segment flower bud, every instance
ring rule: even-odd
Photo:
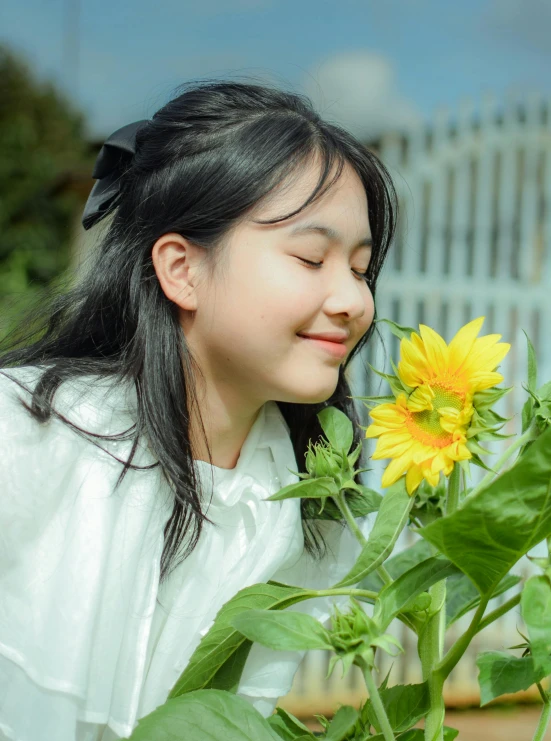
[[[330,665],[331,671],[338,659],[342,660],[345,671],[359,659],[373,667],[376,646],[394,655],[396,649],[403,650],[396,640],[388,634],[383,634],[379,625],[371,618],[365,612],[357,601],[351,598],[349,613],[341,613],[336,606],[332,618],[332,628],[330,632],[330,639],[336,656]]]
[[[315,468],[315,462],[316,458],[311,445],[311,440],[308,445],[308,449],[305,462],[306,468],[309,474],[314,474]]]
[[[339,461],[335,460],[333,451],[323,443],[316,443],[313,449],[309,449],[306,458],[306,462],[307,470],[315,477],[335,477],[341,472]]]

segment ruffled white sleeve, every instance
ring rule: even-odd
[[[163,542],[163,524],[168,514],[152,501],[156,470],[131,478],[114,492],[122,466],[56,418],[43,425],[33,420],[17,399],[31,397],[11,380],[0,375],[0,736],[15,741],[96,741],[98,729],[110,725],[114,733],[123,735],[132,728],[143,672],[137,647],[147,639],[158,583],[158,564]],[[60,394],[58,408],[69,415],[73,398]],[[9,369],[6,373],[30,381],[29,375]],[[78,420],[85,426],[95,420],[83,413]]]

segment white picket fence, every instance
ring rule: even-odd
[[[498,333],[513,346],[499,368],[505,379],[503,385],[515,388],[495,406],[498,412],[513,419],[501,430],[508,435],[521,432],[520,411],[527,395],[520,384],[527,382],[525,329],[535,348],[538,360],[538,386],[551,378],[551,342],[546,342],[551,310],[551,101],[533,93],[518,101],[511,93],[501,105],[489,94],[481,102],[478,112],[471,101],[462,102],[454,119],[448,110],[439,110],[431,127],[421,127],[406,136],[390,133],[383,137],[377,152],[390,171],[399,194],[400,210],[397,237],[377,288],[377,316],[415,327],[424,322],[449,341],[462,325],[479,316],[487,317],[480,334]],[[312,651],[305,656],[291,693],[281,704],[297,713],[329,712],[340,702],[357,702],[366,695],[361,677],[356,669],[343,681],[336,670],[329,682],[325,680],[328,655]],[[516,628],[523,628],[518,607],[476,638],[465,657],[449,678],[447,697],[450,702],[475,701],[478,695],[476,656],[480,650],[503,649],[520,641]],[[365,361],[388,373],[393,372],[388,358],[398,359],[398,340],[380,323],[387,357],[375,336],[362,357],[356,358],[348,372],[354,396],[390,393],[384,382],[370,371]],[[398,622],[393,627],[406,649],[406,656],[396,660],[389,684],[421,681],[420,667],[411,633]],[[364,475],[364,483],[380,490],[380,480],[386,461],[369,461],[372,471]],[[488,459],[489,465],[509,441],[482,444],[495,454]],[[448,633],[447,644],[469,623],[467,615]],[[357,402],[365,426],[370,421],[363,403]],[[473,466],[473,484],[480,480],[484,472]],[[516,571],[530,571],[530,564],[525,558]],[[493,601],[494,606],[513,595],[514,590]],[[383,658],[381,677],[391,664]],[[372,452],[376,441],[368,440],[368,452]]]

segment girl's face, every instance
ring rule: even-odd
[[[346,165],[339,180],[317,201],[289,220],[274,225],[261,225],[249,220],[239,225],[230,235],[225,269],[211,280],[195,280],[195,311],[181,310],[181,320],[186,338],[205,376],[208,392],[247,413],[270,400],[298,403],[317,403],[327,400],[336,389],[340,366],[371,325],[374,313],[373,298],[365,279],[356,274],[366,272],[372,251],[365,243],[371,239],[366,193],[359,178],[350,165]],[[281,188],[269,204],[253,214],[254,219],[270,219],[297,209],[314,189],[319,173],[313,168],[306,171],[289,186]],[[332,354],[319,343],[299,337],[299,333],[336,332],[349,332],[344,358]],[[329,238],[320,231],[306,228],[315,224],[336,234]],[[318,267],[307,265],[304,261],[323,263]]]

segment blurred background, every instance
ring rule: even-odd
[[[526,331],[535,346],[539,364],[538,385],[551,378],[551,344],[546,341],[551,304],[551,6],[550,0],[465,0],[461,4],[426,0],[338,0],[200,0],[132,0],[2,0],[0,7],[0,339],[9,332],[26,306],[48,287],[62,286],[96,238],[95,230],[85,233],[80,224],[82,209],[93,182],[90,173],[103,140],[121,125],[151,116],[185,81],[203,78],[263,79],[310,96],[323,117],[347,128],[380,156],[391,172],[399,194],[401,211],[395,245],[378,286],[377,313],[406,325],[429,324],[449,341],[462,324],[484,314],[483,334],[497,332],[514,345],[500,369],[513,390],[496,410],[511,419],[502,433],[520,432],[519,411],[526,396],[521,384],[526,381]],[[446,699],[452,711],[447,723],[460,729],[460,739],[531,739],[539,712],[534,691],[507,699],[516,704],[480,709],[475,658],[482,645],[478,643],[451,676]],[[318,713],[330,715],[340,702],[358,704],[365,696],[362,682],[353,669],[343,681],[335,670],[330,682],[324,681],[327,655],[310,651],[298,672],[292,693],[280,704],[306,720]],[[390,373],[389,357],[397,358],[398,342],[382,328],[384,345],[375,340],[349,370],[354,395],[387,393],[365,363]],[[484,648],[504,649],[519,642],[520,613],[517,608],[483,634]],[[407,634],[398,634],[409,653],[390,676],[390,683],[421,681],[419,663]],[[364,483],[378,488],[384,462],[375,462]],[[465,616],[456,621],[456,629],[463,629]],[[498,443],[486,446],[495,453],[501,450]]]

